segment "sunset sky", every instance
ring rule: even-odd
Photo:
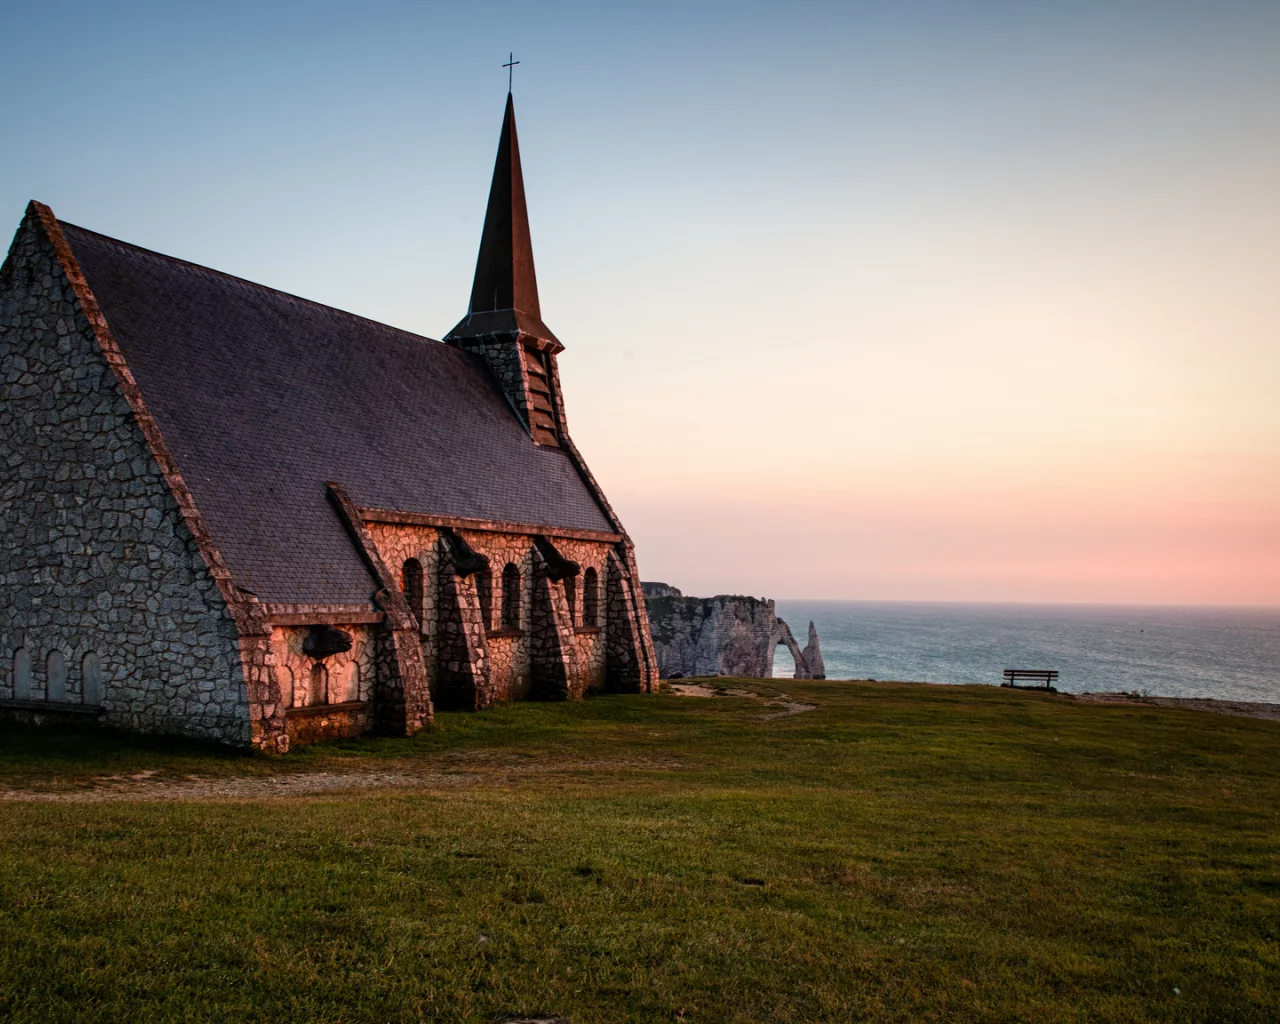
[[[1280,3],[977,2],[806,4],[69,3],[0,1],[0,85],[6,98],[0,219],[12,233],[28,199],[47,201],[62,219],[437,338],[465,313],[506,88],[503,60],[516,51],[516,106],[544,318],[567,347],[560,361],[571,431],[637,543],[642,574],[697,594],[733,592],[816,598],[1280,604]]]

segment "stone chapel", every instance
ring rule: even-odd
[[[441,343],[63,223],[44,204],[30,203],[0,273],[0,713],[37,721],[88,717],[125,729],[201,737],[282,754],[296,744],[369,733],[408,736],[432,722],[433,708],[474,710],[517,699],[575,699],[588,690],[647,692],[657,687],[658,671],[632,543],[569,436],[557,364],[563,346],[541,318],[512,100],[508,95],[469,309]]]

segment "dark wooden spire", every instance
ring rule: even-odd
[[[539,317],[540,311],[512,96],[508,93],[470,304],[471,313],[515,309]]]
[[[512,97],[509,92],[507,99],[470,302],[468,316],[447,336],[446,340],[517,331],[531,339],[538,339],[559,351],[559,342],[541,321],[539,301]]]

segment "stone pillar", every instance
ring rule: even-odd
[[[374,720],[376,731],[388,735],[412,735],[432,722],[433,712],[421,644],[419,623],[411,612],[394,576],[381,558],[356,507],[339,483],[327,482],[329,498],[372,577],[382,588],[374,595],[374,603],[384,614],[384,621],[375,633],[374,652],[375,676],[374,693],[375,697]]]
[[[809,624],[808,642],[802,654],[809,672],[809,678],[820,680],[825,680],[825,667],[820,649],[818,633],[812,619]]]
[[[245,631],[243,624],[239,641],[242,669],[249,712],[250,742],[255,748],[266,753],[283,754],[290,748],[286,722],[286,709],[275,673],[276,658],[272,643],[272,632],[263,615],[261,623],[253,623],[264,631]]]
[[[478,710],[493,706],[495,699],[491,666],[475,574],[462,575],[457,569],[446,540],[442,538],[439,544],[436,635],[437,639],[436,705],[452,710]]]
[[[398,589],[393,591],[382,590],[375,597],[375,602],[384,613],[384,622],[374,630],[374,728],[378,734],[393,736],[410,736],[432,723],[433,712],[425,668],[422,657],[418,623],[409,611]]]
[[[546,558],[535,548],[532,554],[533,576],[531,620],[529,626],[529,643],[531,667],[531,698],[545,700],[581,699],[586,687],[587,675],[578,652],[564,589],[552,575]]]
[[[647,668],[648,659],[643,643],[641,626],[637,618],[632,590],[633,581],[615,552],[610,551],[606,570],[606,688],[609,692],[628,693],[648,692],[652,686]]]

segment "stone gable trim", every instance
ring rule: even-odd
[[[396,578],[384,561],[368,531],[362,510],[352,502],[344,488],[336,482],[330,481],[325,484],[330,500],[336,509],[372,579],[381,590],[374,598],[374,603],[383,605],[393,628],[405,628],[412,615],[397,584]]]
[[[433,721],[433,710],[420,635],[420,626],[409,607],[395,576],[388,568],[371,536],[360,511],[340,484],[326,481],[327,493],[368,571],[379,589],[373,596],[373,603],[385,613],[383,628],[378,631],[382,641],[377,659],[381,664],[374,670],[381,690],[375,702],[374,714],[381,731],[396,735],[412,735]]]
[[[47,205],[32,201],[27,216],[34,215],[50,244],[63,275],[69,283],[100,352],[132,414],[154,462],[239,633],[242,682],[249,715],[250,743],[266,753],[286,753],[289,744],[270,643],[271,628],[257,597],[237,586],[207,527],[118,344],[81,267],[55,215]]]
[[[556,527],[552,526],[407,512],[375,508],[360,507],[356,509],[363,521],[403,525],[437,527],[450,527],[456,529],[521,535],[532,537],[538,535],[559,538],[616,543],[624,540],[624,535],[619,533]]]
[[[47,205],[32,200],[30,205],[53,247],[63,273],[72,287],[104,358],[112,370],[120,389],[134,416],[207,566],[242,635],[270,635],[265,615],[255,599],[237,587],[201,516],[173,457],[89,285],[55,215]]]

